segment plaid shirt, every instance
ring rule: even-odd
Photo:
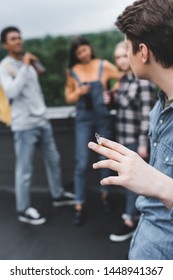
[[[129,75],[123,77],[120,82],[120,88],[116,92],[114,98],[117,111],[116,129],[117,141],[124,145],[135,143],[137,142],[139,146],[146,146],[148,143],[149,116],[149,114],[154,104],[154,100],[156,95],[154,92],[155,88],[153,84],[146,80],[137,80],[134,75]]]

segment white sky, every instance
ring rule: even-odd
[[[132,4],[135,0],[1,0],[0,19],[0,29],[12,25],[17,26],[22,32],[23,38],[29,38],[42,37],[46,35],[76,35],[82,33],[87,33],[108,30],[114,28],[114,23],[117,17],[124,9],[128,5]]]

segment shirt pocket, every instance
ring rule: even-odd
[[[168,145],[163,142],[162,143],[160,149],[160,155],[162,159],[163,163],[164,164],[170,166],[168,165],[173,166],[173,148],[168,146]]]
[[[173,177],[173,151],[172,147],[169,146],[163,142],[160,142],[157,147],[156,147],[152,149],[156,150],[151,153],[152,160],[151,158],[151,165],[166,175],[170,177]]]

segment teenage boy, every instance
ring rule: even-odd
[[[173,177],[173,139],[172,135],[173,127],[173,53],[172,49],[173,43],[173,0],[140,0],[127,7],[123,13],[118,18],[116,24],[119,29],[125,34],[125,41],[127,45],[129,62],[135,75],[140,79],[147,79],[157,85],[161,89],[160,96],[160,100],[157,102],[150,115],[150,128],[149,132],[151,148],[150,163],[154,168],[164,173],[170,177]],[[165,195],[165,185],[158,189],[161,193],[156,195],[155,186],[151,184],[151,197],[139,196],[136,205],[142,214],[136,230],[131,241],[129,259],[173,259],[173,224],[171,223],[173,214],[173,209],[169,206],[171,210],[165,207],[163,203],[158,198],[162,196],[162,191]],[[88,145],[94,150],[100,153],[108,156],[112,160],[103,161],[95,165],[95,168],[111,168],[118,170],[122,160],[126,159],[125,154],[112,153],[103,147],[92,144]],[[102,181],[102,184],[112,184],[114,181],[114,177]],[[102,144],[111,148],[112,145],[109,141],[104,144],[104,139]],[[159,181],[159,176],[155,176],[155,180]],[[119,175],[122,179],[122,172],[119,171]],[[152,173],[157,175],[157,171]],[[139,181],[139,187],[142,182]]]
[[[11,102],[11,126],[14,136],[14,141],[16,161],[15,166],[15,183],[16,209],[19,221],[35,225],[46,223],[46,218],[41,215],[37,209],[31,207],[31,202],[29,189],[31,182],[33,166],[33,157],[35,148],[38,147],[44,160],[50,190],[54,206],[58,206],[73,203],[73,194],[65,192],[63,187],[62,180],[60,162],[60,156],[55,143],[52,128],[47,118],[46,108],[36,71],[32,66],[33,61],[38,60],[33,54],[29,53],[23,54],[23,43],[20,31],[18,28],[12,26],[2,30],[1,35],[1,41],[8,54],[2,61],[0,65],[0,77],[1,83],[7,97]],[[13,72],[13,76],[10,74],[9,67]]]

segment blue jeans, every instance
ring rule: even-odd
[[[135,206],[135,203],[138,196],[137,194],[128,190],[126,190],[126,200],[125,211],[123,215],[122,214],[123,219],[130,219],[134,220],[138,214],[139,212]],[[136,152],[137,151],[138,143],[133,143],[131,144],[127,144],[126,147],[131,150]]]
[[[64,191],[62,184],[62,180],[60,164],[60,156],[56,146],[51,125],[48,122],[46,125],[32,129],[17,131],[14,132],[14,140],[16,161],[15,166],[15,183],[16,205],[16,209],[18,212],[23,211],[27,208],[31,206],[30,194],[29,189],[31,182],[33,171],[33,162],[34,150],[36,147],[39,149],[44,161],[47,176],[48,180],[48,184],[50,189],[51,195],[53,198],[57,198],[61,196]]]
[[[93,117],[91,112],[81,112],[81,115],[79,114],[76,119],[75,136],[76,136],[75,147],[76,145],[75,152],[75,158],[76,162],[74,178],[74,185],[77,203],[84,203],[85,201],[86,183],[86,179],[88,167],[90,151],[88,147],[88,143],[92,138],[94,133],[97,132],[100,134],[110,138],[110,117],[100,118],[97,119],[97,116]],[[108,169],[100,169],[100,175],[101,179],[109,176],[110,174]],[[107,186],[101,189],[102,192],[108,192]],[[106,158],[100,155],[99,160]]]

